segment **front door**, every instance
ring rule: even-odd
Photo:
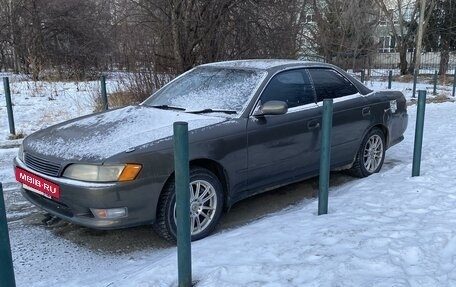
[[[248,192],[253,193],[260,191],[265,187],[271,187],[298,179],[315,170],[318,166],[319,153],[314,151],[319,150],[320,143],[321,109],[315,102],[314,92],[307,73],[304,69],[297,69],[282,72],[274,76],[263,91],[257,106],[271,100],[278,100],[286,102],[289,108],[287,113],[282,115],[250,116],[247,126],[248,148]]]

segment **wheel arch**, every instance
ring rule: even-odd
[[[384,135],[385,145],[386,145],[385,148],[388,148],[389,146],[389,131],[387,127],[385,125],[381,124],[378,124],[373,126],[369,129],[368,129],[364,135],[364,137],[372,130],[376,128],[382,131],[383,135]]]
[[[224,197],[224,208],[229,205],[229,179],[226,171],[224,167],[219,163],[213,160],[209,159],[202,158],[200,159],[194,159],[189,162],[189,164],[190,168],[195,167],[205,168],[206,169],[210,171],[219,179],[222,186]]]
[[[372,126],[366,130],[363,136],[359,145],[358,150],[355,155],[351,164],[347,166],[346,172],[351,175],[356,177],[361,178],[368,176],[380,170],[384,160],[385,156],[385,152],[387,148],[388,130],[385,126],[381,124],[377,124]],[[381,161],[374,171],[370,171],[365,169],[363,165],[365,163],[360,163],[361,151],[366,140],[368,135],[374,132],[372,131],[377,131],[383,135],[384,146],[383,147],[383,153]]]
[[[190,172],[193,168],[194,174],[202,174],[212,181],[218,180],[217,185],[221,184],[221,191],[217,187],[216,193],[222,193],[220,200],[221,201],[220,208],[214,208],[213,218],[198,233],[192,235],[192,241],[200,239],[208,235],[212,232],[219,221],[222,214],[227,205],[226,203],[227,193],[227,177],[224,169],[221,165],[214,161],[205,159],[194,159],[189,162]],[[153,227],[156,233],[170,242],[176,242],[177,230],[175,219],[170,218],[172,212],[171,208],[175,202],[175,171],[173,170],[166,180],[160,192],[159,199],[157,203],[156,214],[156,218]],[[195,215],[199,217],[201,215]]]
[[[388,148],[389,131],[388,131],[387,127],[382,124],[377,124],[372,126],[371,126],[365,130],[365,131],[359,141],[358,147],[351,163],[342,169],[348,169],[352,167],[356,159],[356,156],[358,151],[361,146],[366,135],[374,129],[378,129],[381,130],[384,136],[385,144],[386,145],[385,148]]]
[[[227,173],[225,169],[222,165],[215,161],[209,159],[202,158],[198,159],[194,159],[189,162],[189,168],[196,167],[204,168],[210,171],[219,179],[223,189],[224,201],[224,209],[229,205],[229,181]],[[161,194],[166,187],[170,182],[170,181],[174,180],[175,171],[173,171],[168,177],[164,184],[160,193]]]

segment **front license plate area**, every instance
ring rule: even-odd
[[[58,185],[20,168],[16,167],[15,172],[16,180],[23,184],[24,188],[44,196],[50,198],[60,199],[60,190]]]

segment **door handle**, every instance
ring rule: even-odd
[[[362,110],[362,115],[365,117],[370,115],[371,113],[370,107],[364,107]]]
[[[307,122],[307,128],[310,130],[315,129],[320,127],[320,123],[318,121],[314,120],[315,121],[311,121]]]

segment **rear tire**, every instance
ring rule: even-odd
[[[215,228],[220,218],[223,209],[224,201],[222,186],[219,179],[210,171],[206,169],[197,167],[190,170],[190,183],[191,191],[190,198],[191,240],[193,241],[201,239],[209,235]],[[177,234],[176,219],[176,203],[175,182],[173,178],[165,187],[160,196],[158,206],[156,220],[153,227],[157,234],[169,241],[175,243]]]
[[[366,177],[374,173],[379,172],[382,166],[384,161],[386,148],[385,147],[385,137],[382,131],[378,128],[374,128],[365,136],[357,153],[354,164],[348,171],[350,175],[361,178]]]

